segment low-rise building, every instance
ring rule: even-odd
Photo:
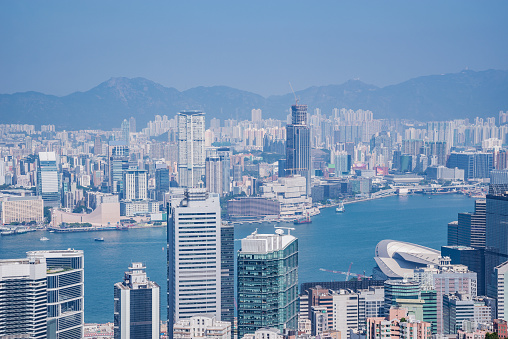
[[[202,338],[225,339],[231,339],[231,323],[222,321],[218,321],[214,315],[199,315],[186,319],[182,319],[173,325],[173,339],[189,339]]]
[[[39,196],[34,197],[26,196],[22,197],[12,196],[2,196],[0,202],[0,209],[3,224],[19,223],[26,222],[42,222],[44,219],[44,207],[42,198]]]

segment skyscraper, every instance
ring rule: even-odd
[[[64,339],[79,339],[83,338],[84,312],[84,274],[83,251],[79,250],[68,249],[64,250],[32,251],[26,253],[30,261],[42,260],[46,260],[47,286],[47,338]]]
[[[299,307],[298,302],[298,241],[296,237],[286,234],[281,230],[276,230],[277,234],[260,234],[254,233],[241,240],[241,248],[238,253],[237,269],[238,333],[238,337],[242,338],[245,334],[250,334],[263,327],[274,327],[282,331],[284,328],[297,329]]]
[[[227,223],[223,223],[221,226],[221,305],[221,320],[229,322],[233,325],[235,312],[234,301],[234,279],[235,275],[234,258],[234,225]]]
[[[205,142],[205,113],[198,111],[182,111],[177,115],[178,125],[178,169],[179,185],[182,187],[188,187],[190,188],[202,186],[202,181],[205,175],[205,152],[204,148]]]
[[[158,284],[149,280],[142,263],[136,262],[129,267],[129,271],[125,273],[123,282],[119,282],[114,285],[114,325],[115,339],[143,339],[147,338],[158,339],[160,335],[160,288]]]
[[[18,338],[16,335],[24,335],[23,338],[43,339],[48,337],[46,333],[47,321],[47,297],[46,265],[44,259],[2,259],[0,262],[0,338],[12,336]]]
[[[221,159],[217,153],[217,148],[208,148],[206,151],[205,169],[206,181],[206,188],[208,192],[215,193],[222,195],[223,186],[222,182],[223,178],[222,163]]]
[[[485,248],[486,217],[486,200],[480,199],[475,201],[475,213],[459,213],[458,216],[457,238],[459,246],[464,246],[476,248]]]
[[[291,106],[292,112],[292,123],[287,126],[286,157],[286,164],[285,169],[287,175],[300,175],[306,178],[306,192],[309,197],[311,193],[311,156],[310,131],[307,120],[307,105],[296,105]]]
[[[173,198],[168,206],[168,332],[172,332],[170,326],[176,321],[200,314],[209,314],[216,315],[220,320],[221,312],[221,212],[218,194],[209,194],[203,189],[187,189],[183,198]]]
[[[121,125],[122,136],[122,140],[126,142],[127,145],[131,144],[130,143],[130,125],[129,120],[125,119],[124,119]]]
[[[125,141],[109,141],[108,167],[109,167],[108,171],[109,185],[110,193],[118,193],[122,196],[124,192],[123,171],[129,168],[129,147]]]
[[[45,206],[54,207],[60,207],[60,182],[57,164],[56,154],[53,152],[39,152],[37,176],[37,195],[42,196]]]
[[[129,169],[124,171],[124,183],[125,187],[124,200],[144,200],[148,198],[147,191],[148,180],[147,171],[143,170],[135,169]]]

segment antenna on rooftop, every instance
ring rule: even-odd
[[[296,104],[295,102],[295,105],[298,105],[298,99],[292,86],[290,81],[289,80],[289,84],[293,94],[294,94]]]

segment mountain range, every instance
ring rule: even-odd
[[[76,92],[62,97],[35,92],[26,92],[10,94],[0,94],[0,110],[1,124],[55,124],[58,130],[97,129],[107,130],[120,126],[122,120],[134,116],[139,130],[157,115],[166,115],[170,117],[182,110],[194,109],[206,111],[208,120],[214,117],[221,119],[250,119],[250,109],[259,108],[263,109],[263,118],[285,119],[289,108],[295,101],[293,93],[264,97],[254,93],[224,86],[198,87],[183,91],[167,87],[143,78],[127,78],[121,77],[110,79],[85,92]],[[316,86],[295,92],[300,104],[308,104],[310,113],[315,108],[320,108],[323,114],[330,115],[333,108],[366,109],[373,111],[375,118],[402,119],[412,119],[422,121],[443,120],[498,116],[499,111],[508,109],[508,71],[500,70],[473,71],[466,70],[456,73],[418,77],[395,85],[379,87],[356,80],[351,80],[339,85]]]

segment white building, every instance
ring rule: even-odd
[[[148,182],[147,171],[143,170],[135,169],[129,169],[124,172],[124,181],[125,189],[124,200],[147,200],[147,186]]]
[[[222,339],[231,339],[231,323],[217,320],[215,315],[200,315],[198,316],[194,316],[188,319],[180,319],[173,327],[173,339],[195,339],[199,338]]]
[[[348,290],[338,290],[333,295],[333,329],[341,332],[343,336],[347,333],[347,339],[350,335],[350,329],[354,330],[358,330],[358,312],[359,298],[358,294]]]
[[[303,216],[319,214],[319,209],[313,208],[312,205],[312,199],[307,196],[307,192],[306,177],[295,175],[290,177],[280,177],[277,181],[265,183],[260,189],[262,198],[278,200],[281,204],[281,209],[280,213],[281,219],[292,219]]]
[[[205,113],[198,111],[184,111],[179,113],[177,117],[178,123],[178,171],[179,185],[182,187],[200,187],[202,184],[202,178],[205,174]]]
[[[283,339],[284,337],[278,329],[274,328],[262,328],[257,330],[254,334],[248,334],[244,335],[242,339]]]
[[[114,312],[114,326],[115,338],[124,339],[129,339],[133,337],[158,339],[160,335],[160,288],[158,284],[149,280],[142,263],[137,262],[132,264],[128,272],[125,272],[124,281],[114,284],[114,303],[115,307]]]
[[[174,249],[173,255],[168,257],[169,267],[168,285],[172,283],[174,291],[174,299],[168,300],[168,316],[170,320],[173,313],[174,322],[200,314],[215,315],[220,320],[221,310],[221,213],[219,195],[208,193],[203,189],[188,189],[183,199],[174,197],[171,201],[168,231],[174,233],[172,240],[174,244],[169,246]]]
[[[494,268],[495,275],[497,282],[497,319],[508,320],[508,308],[506,304],[508,297],[507,292],[508,294],[508,260],[502,264]]]
[[[64,250],[32,251],[26,253],[30,261],[43,260],[45,259],[47,268],[47,320],[48,338],[82,339],[83,335],[84,315],[84,262],[83,251],[79,250],[68,249]]]
[[[7,336],[5,337],[20,335],[20,338],[48,338],[46,330],[47,308],[47,296],[46,265],[45,261],[42,257],[41,259],[0,259],[0,337]]]
[[[2,222],[4,224],[9,224],[15,222],[32,222],[30,221],[41,222],[44,220],[44,210],[43,201],[40,196],[35,197],[25,196],[27,197],[7,196],[2,196],[0,202],[0,207]]]

